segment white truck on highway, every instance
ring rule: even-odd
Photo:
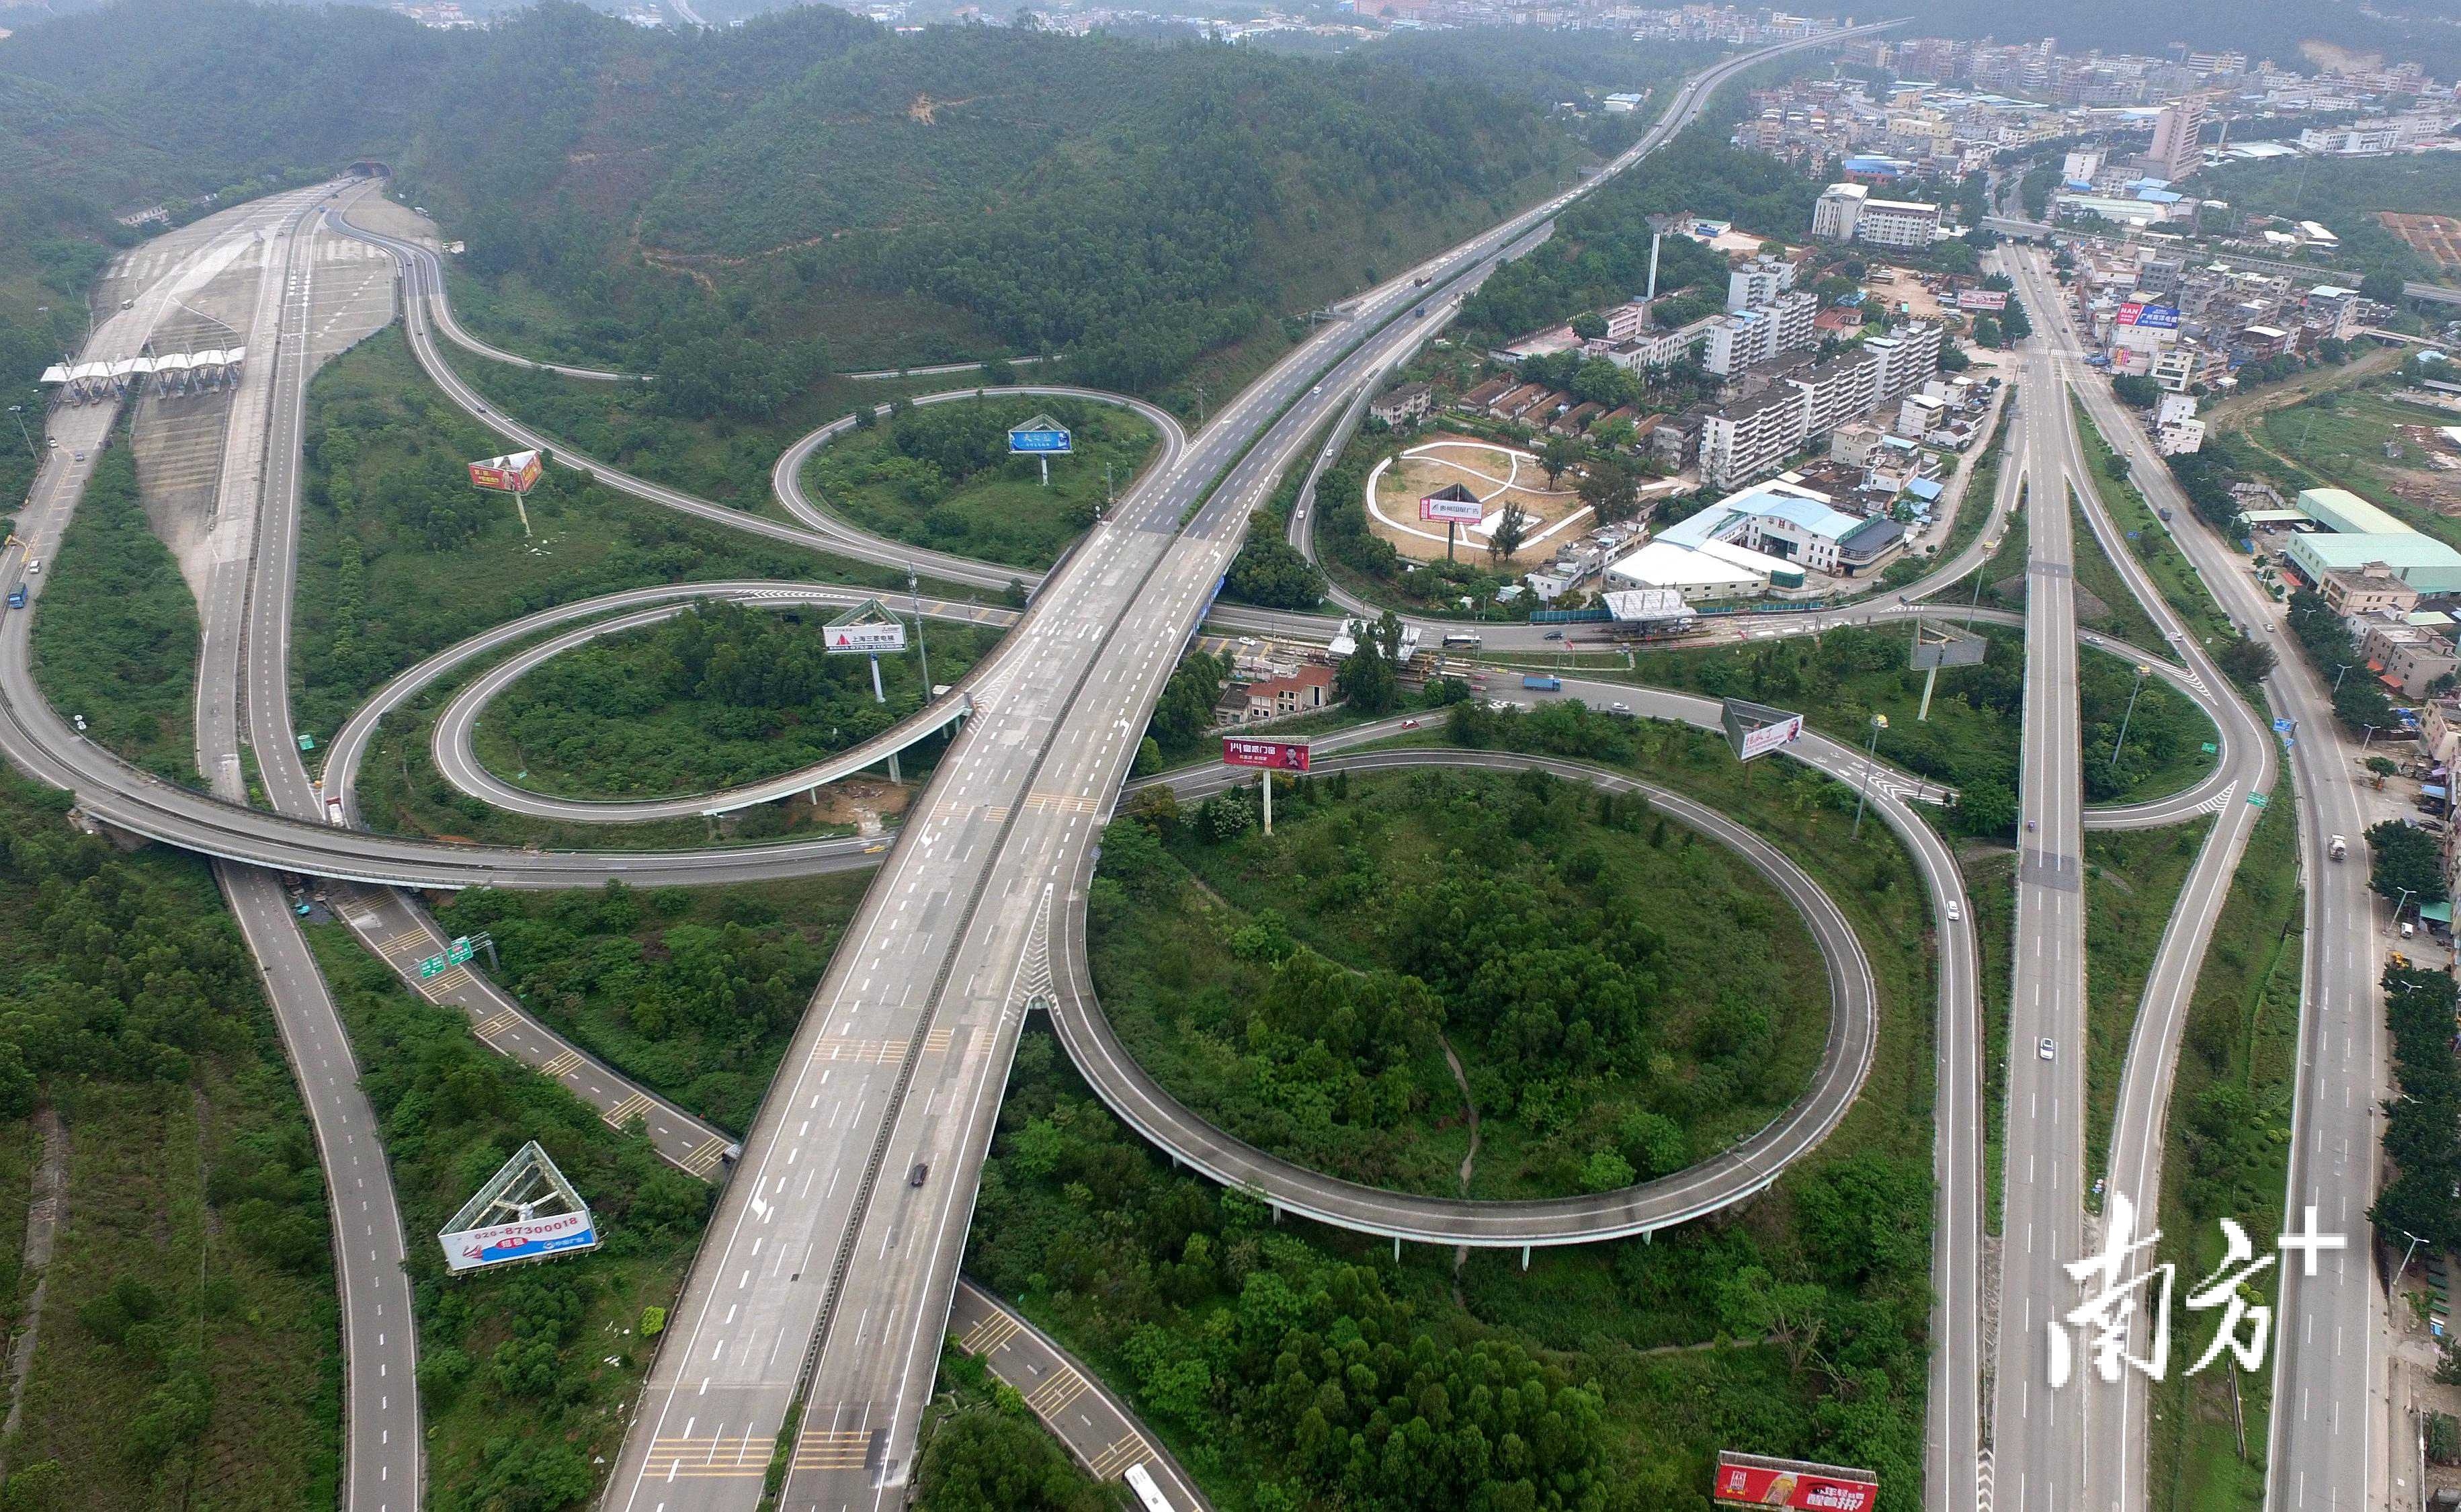
[[[2345,837],[2337,834],[2330,837],[2328,843],[2328,853],[2331,860],[2337,862],[2345,861],[2348,847]]]

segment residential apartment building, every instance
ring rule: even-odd
[[[2402,620],[2377,617],[2362,623],[2361,654],[2367,671],[2376,676],[2388,692],[2406,699],[2414,700],[2425,697],[2430,685],[2461,669],[2461,660],[2455,657],[2453,641],[2425,628],[2411,626]]]
[[[1802,390],[1788,383],[1722,408],[1702,417],[1699,452],[1702,479],[1713,487],[1733,487],[1774,472],[1808,438],[1808,413]]]
[[[1861,210],[1870,197],[1869,186],[1851,182],[1829,184],[1815,203],[1810,234],[1816,239],[1837,242],[1853,241]]]
[[[1702,416],[1699,453],[1702,479],[1715,487],[1734,487],[1770,474],[1811,437],[1859,420],[1872,409],[1918,390],[1937,373],[1942,334],[1939,326],[1923,323],[1896,328],[1889,336],[1867,339],[1856,349],[1804,371],[1784,375],[1765,391],[1731,402]]]
[[[1371,401],[1369,408],[1370,415],[1389,426],[1398,426],[1416,421],[1428,414],[1432,406],[1432,389],[1424,381],[1404,384]]]
[[[1709,372],[1723,376],[1787,351],[1806,350],[1817,344],[1818,299],[1807,289],[1784,293],[1767,306],[1717,318],[1708,328],[1701,365]]]
[[[1942,221],[1937,203],[1872,198],[1867,185],[1849,182],[1830,184],[1815,203],[1811,233],[1817,239],[1909,249],[1928,248]]]
[[[2320,589],[2332,613],[2347,618],[2380,615],[2406,616],[2416,608],[2421,597],[2419,591],[2387,571],[2362,569],[2325,572]]]
[[[1642,330],[1628,337],[1616,338],[1611,328],[1609,341],[1594,345],[1593,349],[1614,364],[1633,371],[1672,366],[1706,343],[1712,330],[1725,316],[1707,316],[1671,331]]]
[[[2152,140],[2146,159],[2149,168],[2159,177],[2174,181],[2188,178],[2201,163],[2201,135],[2207,113],[2208,97],[2200,94],[2190,94],[2162,107],[2157,115]]]
[[[1794,264],[1782,259],[1763,256],[1754,258],[1730,270],[1726,308],[1731,314],[1772,306],[1781,295],[1792,289],[1797,270]]]

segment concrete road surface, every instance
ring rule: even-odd
[[[2084,1461],[2079,1394],[2049,1392],[2045,1327],[2072,1304],[2063,1263],[2076,1258],[2083,1247],[2086,1026],[2082,798],[2071,529],[2055,411],[2057,388],[2042,352],[2025,356],[2022,405],[2001,487],[2025,489],[2028,543],[2021,813],[2003,1161],[2003,1206],[1991,1437],[1982,1474],[1992,1504],[2018,1512],[2066,1512],[2082,1503]]]
[[[2072,365],[2065,372],[2106,437],[2128,458],[2150,501],[2172,512],[2168,527],[2228,615],[2279,657],[2264,688],[2274,714],[2296,720],[2300,740],[2291,755],[2300,795],[2306,945],[2286,1225],[2298,1230],[2313,1206],[2319,1229],[2346,1237],[2349,1248],[2318,1257],[2314,1275],[2295,1254],[2281,1259],[2266,1506],[2273,1512],[2351,1512],[2384,1505],[2392,1432],[2379,1341],[2386,1300],[2375,1283],[2366,1213],[2375,1197],[2386,1065],[2380,999],[2381,920],[2356,839],[2365,825],[2353,758],[2337,733],[2328,692],[2281,626],[2281,609],[2253,584],[2247,562],[2199,521],[2144,434],[2103,382]],[[2029,308],[2069,359],[2083,350],[2065,305],[2045,287]],[[2340,866],[2322,859],[2334,833],[2351,837],[2354,856]]]
[[[979,1164],[1023,1009],[1051,989],[1054,911],[1115,797],[1150,709],[1229,562],[1250,511],[1312,432],[1402,343],[1415,341],[1419,286],[1403,278],[1361,299],[1351,321],[1318,333],[1217,415],[1176,466],[1144,479],[1045,585],[936,775],[841,946],[746,1142],[746,1155],[713,1224],[620,1459],[610,1505],[653,1510],[752,1505],[774,1447],[786,1447],[785,1507],[877,1505],[896,1499],[910,1474],[917,1416],[950,1306]],[[1566,195],[1430,264],[1416,276],[1447,281],[1485,265],[1560,207]],[[1707,77],[1678,91],[1672,114],[1626,161],[1687,121]]]

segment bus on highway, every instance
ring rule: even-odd
[[[1143,1462],[1130,1465],[1124,1478],[1136,1496],[1140,1506],[1145,1512],[1175,1512],[1172,1504],[1162,1493],[1157,1483]]]
[[[1482,638],[1477,632],[1447,632],[1443,639],[1443,646],[1448,650],[1460,649],[1476,650],[1482,646]]]

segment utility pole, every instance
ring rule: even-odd
[[[1191,383],[1190,387],[1196,399],[1199,413],[1200,429],[1205,422],[1208,393],[1207,387],[1200,383]]]
[[[2140,663],[2134,668],[2135,674],[2130,695],[2108,767],[2114,771],[2124,746],[2126,736],[2144,680],[2150,671],[2150,666]]]
[[[1858,838],[1869,790],[1872,771],[1875,763],[1876,741],[1878,734],[1889,726],[1885,714],[1874,713],[1872,720],[1872,732],[1867,748],[1867,759],[1858,792],[1858,799],[1852,835]]]

